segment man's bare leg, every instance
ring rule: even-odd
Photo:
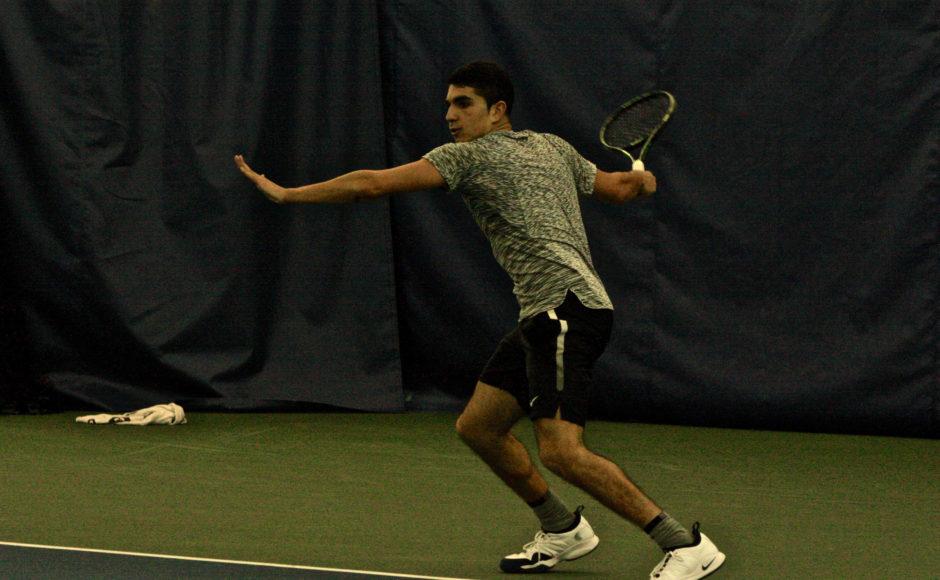
[[[536,468],[527,450],[509,431],[525,415],[515,398],[507,392],[478,381],[474,394],[457,423],[457,431],[463,439],[512,490],[531,507],[540,521],[542,528],[533,541],[525,545],[522,552],[507,555],[500,562],[500,569],[506,573],[537,572],[548,571],[560,562],[579,558],[591,552],[600,542],[586,521],[577,513],[573,513],[550,491],[546,482]]]
[[[663,511],[641,490],[636,486],[616,464],[586,448],[583,442],[583,427],[560,419],[536,419],[535,424],[541,461],[547,468],[567,481],[582,489],[613,511],[642,529]]]
[[[527,503],[531,504],[545,497],[548,491],[548,485],[536,468],[527,450],[511,432],[512,427],[525,415],[515,398],[507,392],[478,381],[473,395],[457,422],[457,432],[466,444],[477,453],[499,478]]]

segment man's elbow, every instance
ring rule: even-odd
[[[387,185],[381,177],[378,171],[370,170],[362,170],[361,181],[357,197],[360,199],[378,199],[390,193]]]

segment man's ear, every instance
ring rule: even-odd
[[[490,108],[490,114],[494,121],[495,120],[502,116],[506,116],[507,105],[505,101],[500,100],[493,104]]]

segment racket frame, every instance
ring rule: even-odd
[[[676,109],[676,98],[666,90],[656,90],[641,94],[625,102],[606,118],[600,129],[600,142],[609,149],[623,153],[633,162],[632,169],[642,172],[645,168],[642,161],[653,139],[668,121]],[[646,136],[638,138],[630,143],[624,148],[611,145],[606,141],[606,131],[611,122],[620,115],[622,111],[644,100],[661,95],[666,96],[669,104],[667,110],[659,124]],[[635,158],[627,149],[634,147],[640,143],[644,144]]]

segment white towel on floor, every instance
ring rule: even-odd
[[[76,422],[92,424],[148,425],[173,425],[187,423],[183,407],[173,403],[168,403],[145,408],[135,411],[117,415],[101,414],[81,416],[76,418]]]

